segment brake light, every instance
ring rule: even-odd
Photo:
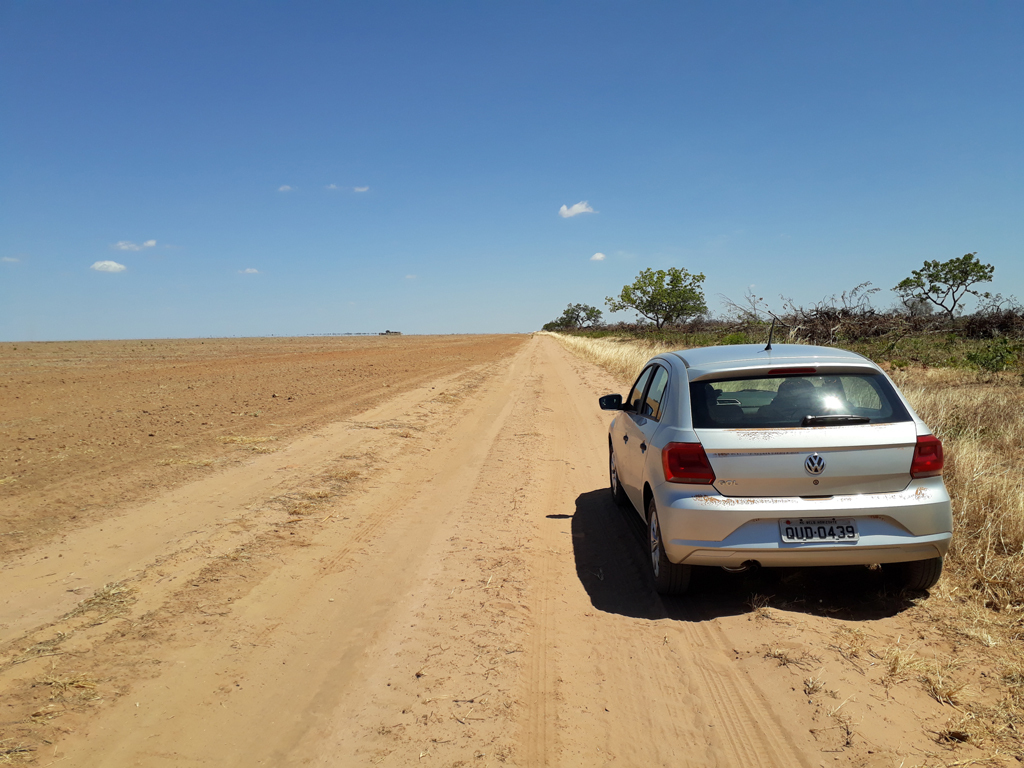
[[[666,481],[677,483],[696,484],[712,484],[716,478],[703,447],[700,443],[669,443],[662,451],[663,464]]]
[[[912,478],[920,478],[941,475],[943,470],[944,462],[942,445],[939,439],[931,435],[922,435],[917,438],[911,469]]]
[[[802,367],[798,368],[775,368],[768,371],[769,375],[780,374],[810,374],[812,375],[816,373],[816,368],[812,367]]]

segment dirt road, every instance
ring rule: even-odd
[[[922,693],[877,687],[867,646],[918,631],[927,618],[906,606],[855,615],[857,626],[838,626],[834,614],[862,610],[848,600],[822,614],[797,606],[789,617],[760,607],[744,577],[708,577],[700,599],[661,601],[648,588],[638,525],[612,504],[606,488],[607,415],[596,408],[596,395],[625,388],[601,371],[572,357],[550,338],[534,337],[504,357],[465,366],[388,398],[346,420],[334,421],[148,499],[131,508],[49,539],[8,561],[0,574],[0,702],[7,757],[63,766],[417,766],[498,765],[541,766],[746,766],[893,765],[936,747],[920,730],[949,716]]]

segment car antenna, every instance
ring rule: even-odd
[[[776,323],[776,319],[773,317],[772,323],[767,344],[764,351],[772,351],[772,342],[774,330]]]

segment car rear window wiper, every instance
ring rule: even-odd
[[[825,426],[851,424],[864,424],[870,421],[869,417],[846,414],[833,414],[829,415],[821,415],[817,416],[809,415],[804,417],[801,422],[801,427],[818,426]]]

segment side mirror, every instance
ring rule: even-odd
[[[599,397],[599,405],[602,410],[623,410],[623,405],[622,396],[619,394],[611,394]]]

